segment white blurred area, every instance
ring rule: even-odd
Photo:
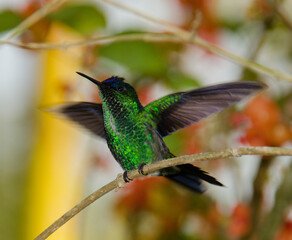
[[[7,184],[22,175],[28,163],[27,154],[33,141],[34,127],[35,100],[39,95],[38,91],[40,88],[38,79],[41,69],[39,51],[31,51],[5,45],[1,45],[0,50],[0,161],[1,166],[0,171],[1,184]],[[242,67],[230,61],[214,55],[210,57],[204,50],[194,46],[188,46],[180,62],[180,67],[186,72],[200,79],[203,85],[215,84],[240,79]],[[228,211],[238,199],[248,198],[251,190],[252,179],[258,163],[256,157],[247,159],[243,158],[239,162],[242,178],[236,183],[232,182],[231,173],[223,170],[217,173],[217,177],[225,184],[226,188],[209,187],[207,194],[211,194],[220,203],[223,209]],[[92,239],[98,233],[99,239],[118,239],[116,235],[123,231],[122,223],[117,220],[110,211],[115,193],[111,193],[94,204],[86,214],[83,224],[84,239]],[[172,23],[178,26],[182,23],[185,16],[176,0],[150,0],[146,1],[124,0],[122,3],[156,18]],[[98,6],[105,10],[108,25],[107,32],[111,33],[131,29],[138,29],[152,31],[164,31],[162,27],[152,23],[125,11],[106,4],[98,2]],[[223,48],[239,56],[249,57],[250,49],[253,45],[258,33],[257,23],[252,31],[234,34],[230,32],[222,32],[218,44]],[[112,168],[111,172],[100,170],[89,171],[85,195],[92,192],[115,177],[121,170],[117,163],[112,159],[111,163]],[[218,15],[223,15],[227,18],[243,18],[249,1],[218,0]],[[287,57],[284,52],[271,52],[267,45],[267,51],[262,51],[257,60],[265,65],[276,68],[284,72],[292,73],[291,67],[284,64],[276,64],[278,60]],[[22,7],[28,1],[22,0],[0,0],[1,9],[9,7],[17,9]],[[104,142],[90,138],[88,149],[96,149],[107,148]],[[279,80],[274,94],[280,94],[288,85]],[[284,3],[292,9],[292,0],[288,0]],[[115,224],[117,231],[110,231],[112,224]],[[104,150],[104,157],[109,156],[111,152]],[[243,187],[239,189],[235,186],[239,183]],[[22,164],[23,168],[14,167]],[[101,222],[98,226],[95,221]],[[71,73],[74,78],[76,73]],[[12,41],[18,41],[17,37]],[[2,39],[6,34],[2,34]]]

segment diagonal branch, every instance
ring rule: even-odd
[[[147,165],[143,168],[144,173],[151,173],[163,168],[194,162],[198,162],[202,161],[213,160],[221,158],[239,157],[243,155],[253,155],[276,156],[292,156],[292,148],[266,147],[240,147],[242,148],[237,148],[222,150],[223,151],[201,153],[193,155],[188,155],[165,160],[157,162]],[[43,240],[47,238],[54,232],[85,208],[95,201],[111,191],[117,189],[124,187],[125,183],[123,179],[122,174],[119,174],[116,179],[99,189],[87,197],[62,216],[40,234],[34,240]],[[139,174],[138,170],[133,170],[128,172],[128,177],[132,179],[144,176]]]
[[[180,39],[184,42],[192,43],[202,47],[216,54],[226,58],[243,66],[247,68],[258,72],[267,75],[282,79],[288,81],[292,82],[292,77],[291,75],[274,70],[263,65],[240,57],[216,46],[205,41],[197,36],[193,37],[191,32],[182,29],[174,25],[164,21],[148,15],[135,9],[129,7],[119,2],[111,0],[97,0],[100,2],[108,3],[119,8],[132,13],[145,19],[160,25],[165,29],[173,33],[176,37]]]
[[[5,39],[8,40],[16,36],[21,33],[28,28],[34,24],[49,13],[56,7],[61,4],[67,0],[56,0],[46,4],[46,5],[35,12],[23,21],[17,26],[13,29]]]
[[[291,32],[292,30],[292,24],[290,18],[288,18],[286,13],[283,10],[282,12],[282,8],[281,6],[277,1],[273,0],[265,0],[265,1],[280,18],[287,27],[288,28],[289,28]]]
[[[197,37],[193,38],[192,33],[189,33],[189,39],[185,40],[177,36],[172,34],[158,33],[141,33],[133,34],[119,35],[98,37],[87,40],[84,40],[75,42],[49,43],[27,43],[15,42],[7,40],[0,40],[0,44],[7,44],[19,47],[30,49],[46,50],[51,49],[66,49],[72,47],[94,45],[108,44],[113,42],[135,40],[140,40],[156,42],[181,42],[194,43],[210,51],[219,55],[227,58],[234,62],[236,62],[247,68],[263,74],[268,76],[272,76],[281,79],[292,82],[292,76],[272,69],[260,64],[240,57],[209,43],[208,43]]]
[[[46,11],[40,11],[35,17],[34,14],[13,30],[8,39],[0,40],[0,44],[9,44],[14,46],[32,49],[54,49],[58,48],[65,49],[72,47],[88,45],[106,44],[111,42],[131,40],[159,41],[182,42],[195,44],[216,54],[226,58],[249,69],[265,75],[292,82],[292,76],[278,71],[257,63],[238,56],[215,45],[207,42],[195,35],[193,31],[189,32],[167,22],[160,20],[141,12],[114,1],[110,0],[100,0],[98,1],[106,2],[120,8],[160,25],[171,33],[153,33],[133,34],[97,37],[92,39],[69,43],[64,42],[51,44],[43,43],[22,43],[9,41],[10,36],[14,35],[19,33],[34,23],[50,11],[51,11],[53,6],[67,0],[57,0],[51,4]]]

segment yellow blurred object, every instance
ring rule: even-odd
[[[36,142],[29,171],[29,176],[27,206],[27,234],[25,239],[32,239],[73,206],[82,198],[82,188],[86,165],[84,162],[85,157],[82,150],[81,141],[85,139],[82,134],[67,123],[50,115],[45,113],[41,113],[38,123]],[[66,96],[66,86],[72,86],[74,80],[78,78],[75,72],[81,69],[81,63],[82,48],[72,48],[68,49],[52,50],[43,52],[42,58],[44,66],[43,73],[41,77],[42,83],[42,88],[40,106],[67,101]],[[48,35],[47,42],[77,41],[80,37],[76,33],[63,26],[56,24],[52,24]],[[74,240],[78,238],[80,229],[77,226],[76,218],[68,223],[52,235],[50,239]]]

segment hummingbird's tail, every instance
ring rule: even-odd
[[[190,164],[186,164],[182,165],[179,165],[175,167],[162,170],[162,175],[186,187],[199,193],[203,193],[206,189],[205,188],[202,184],[202,180],[218,186],[224,186],[224,185],[211,176],[206,172],[197,167],[194,166]]]

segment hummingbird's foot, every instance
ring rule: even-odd
[[[141,163],[143,164],[139,165],[138,170],[139,174],[146,176],[148,174],[146,173],[145,173],[143,169],[146,164],[145,163]]]
[[[133,180],[134,179],[130,179],[128,176],[128,171],[125,171],[123,174],[123,178],[126,183],[127,183]]]

